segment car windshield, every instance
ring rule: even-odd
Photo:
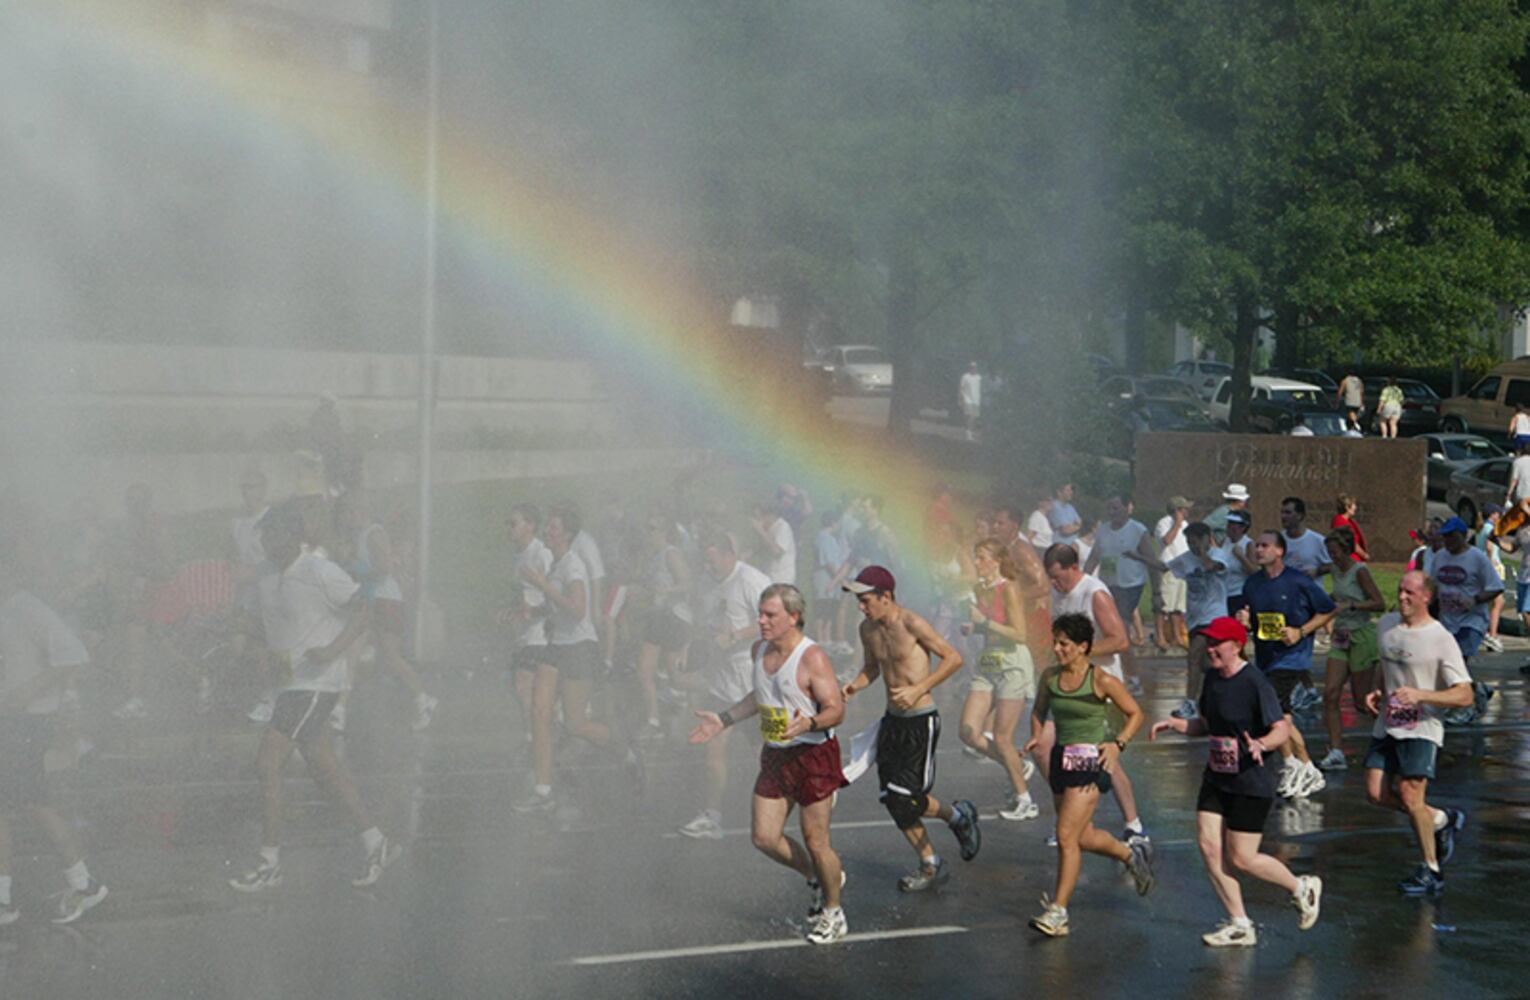
[[[1218,362],[1201,362],[1199,365],[1199,373],[1203,375],[1218,376],[1231,375],[1232,369],[1229,364]]]
[[[1500,456],[1504,454],[1500,448],[1488,440],[1481,438],[1469,438],[1444,441],[1446,457],[1452,460],[1485,459]]]
[[[889,364],[886,354],[881,349],[866,347],[849,349],[844,351],[845,364],[868,365]]]
[[[1321,403],[1322,399],[1318,390],[1312,389],[1271,389],[1270,397],[1273,401],[1308,405],[1316,405]]]

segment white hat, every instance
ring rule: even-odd
[[[1246,485],[1234,483],[1227,486],[1222,496],[1224,500],[1239,501],[1248,501],[1251,497]]]

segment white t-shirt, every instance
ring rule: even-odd
[[[1502,592],[1503,582],[1487,557],[1480,549],[1468,548],[1458,555],[1453,555],[1446,548],[1434,553],[1430,573],[1436,584],[1440,610],[1440,621],[1452,634],[1464,627],[1471,627],[1484,634],[1488,631],[1490,603],[1476,603],[1476,595],[1484,593]]]
[[[347,573],[317,550],[304,551],[285,571],[278,571],[268,563],[270,571],[259,580],[259,594],[267,644],[274,651],[285,656],[292,669],[282,690],[339,692],[349,688],[349,677],[344,656],[324,664],[309,662],[306,653],[332,643],[344,630],[347,620],[343,611],[359,591],[359,584]]]
[[[545,576],[551,573],[553,561],[550,551],[540,539],[532,538],[526,547],[513,556],[512,569],[515,581],[524,581],[520,573],[526,568],[533,568]],[[517,640],[519,646],[545,646],[548,641],[544,614],[538,614],[524,629]],[[530,609],[545,609],[547,602],[546,595],[538,588],[528,583],[520,582],[523,607]]]
[[[1055,585],[1051,587],[1051,613],[1054,621],[1063,615],[1073,613],[1085,615],[1098,631],[1100,623],[1096,620],[1093,602],[1096,594],[1104,593],[1107,600],[1113,600],[1105,583],[1096,577],[1085,575],[1076,586],[1066,593],[1059,590]],[[1119,680],[1123,677],[1119,654],[1113,654],[1109,659],[1095,659],[1096,665]]]
[[[1520,413],[1517,412],[1512,419],[1512,428],[1511,432],[1513,436],[1530,436],[1530,414]]]
[[[1284,562],[1302,573],[1309,573],[1331,563],[1323,536],[1313,530],[1307,529],[1299,537],[1294,537],[1282,531],[1282,534],[1287,544]]]
[[[1098,575],[1106,584],[1119,588],[1132,588],[1144,586],[1148,581],[1147,566],[1135,559],[1124,558],[1125,553],[1138,551],[1142,539],[1147,533],[1147,526],[1134,519],[1130,519],[1118,529],[1107,521],[1096,529],[1095,546],[1099,553]]]
[[[981,402],[981,374],[972,372],[962,374],[959,384],[959,401],[962,406],[975,409],[979,407]]]
[[[1026,527],[1026,536],[1033,546],[1039,549],[1044,549],[1053,543],[1053,530],[1047,514],[1038,509],[1034,511],[1029,515]]]
[[[592,535],[587,531],[581,529],[571,542],[570,551],[574,552],[583,562],[590,580],[603,580],[606,576],[606,570],[599,547]]]
[[[1388,695],[1403,685],[1429,691],[1442,691],[1461,683],[1470,683],[1471,679],[1458,646],[1447,627],[1435,620],[1411,628],[1403,626],[1399,613],[1390,612],[1378,621],[1378,641],[1383,680],[1383,693]],[[1444,731],[1439,709],[1432,706],[1416,706],[1416,719],[1405,710],[1399,711],[1388,703],[1383,705],[1373,727],[1373,736],[1378,739],[1389,735],[1398,739],[1421,738],[1442,746]]]
[[[1168,563],[1189,551],[1188,543],[1184,535],[1184,529],[1191,523],[1187,520],[1181,523],[1180,527],[1173,541],[1165,544],[1164,539],[1173,526],[1174,518],[1170,515],[1166,515],[1157,522],[1155,529],[1155,537],[1162,546],[1161,561]]]
[[[792,584],[796,584],[797,557],[794,534],[789,523],[783,518],[777,517],[773,524],[767,528],[766,533],[775,547],[781,550],[781,555],[761,560],[765,563],[764,571],[772,582]]]
[[[1223,567],[1221,571],[1209,571],[1193,553],[1187,552],[1168,562],[1169,569],[1177,577],[1186,581],[1186,628],[1192,631],[1210,624],[1214,619],[1227,616],[1227,585],[1233,574],[1225,553],[1213,547],[1207,556]]]
[[[1516,502],[1530,497],[1530,455],[1520,455],[1513,460],[1511,471],[1511,482],[1515,482],[1515,488],[1511,499]]]
[[[598,637],[590,614],[594,600],[589,572],[583,559],[571,548],[555,561],[548,577],[549,585],[565,595],[574,582],[584,583],[585,599],[583,613],[577,616],[563,609],[549,598],[549,642],[561,646],[587,641],[595,641]]]
[[[269,509],[267,508],[252,516],[242,515],[231,519],[231,533],[237,559],[240,565],[248,567],[257,567],[267,560],[256,525]]]
[[[0,708],[11,710],[16,690],[31,683],[46,670],[56,670],[81,666],[89,662],[88,654],[83,644],[56,613],[30,592],[22,590],[11,595],[0,607]],[[55,685],[22,707],[27,714],[45,715],[56,712],[60,706],[62,684]]]
[[[739,632],[757,621],[760,596],[772,582],[763,572],[740,560],[726,578],[714,584],[704,597],[702,620],[707,630],[707,638],[726,632]],[[732,648],[733,655],[741,655],[747,660],[752,639],[743,639]]]
[[[1253,543],[1251,537],[1246,534],[1236,544],[1229,540],[1224,541],[1216,550],[1222,554],[1229,569],[1226,582],[1228,598],[1241,596],[1244,582],[1248,574],[1238,557],[1237,553],[1247,554],[1249,546]]]

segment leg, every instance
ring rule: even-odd
[[[1403,810],[1409,816],[1425,862],[1431,868],[1438,870],[1439,864],[1436,853],[1434,812],[1426,803],[1427,779],[1400,777],[1397,782],[1397,795]]]
[[[1374,688],[1374,667],[1358,672],[1351,672],[1349,676],[1351,698],[1355,709],[1359,714],[1372,715],[1365,707],[1365,695]]]
[[[374,629],[374,638],[379,654],[388,668],[408,689],[414,698],[419,699],[426,694],[424,687],[414,666],[403,656],[401,646],[401,636],[384,629]]]
[[[840,906],[841,877],[842,867],[839,857],[830,845],[830,824],[833,800],[832,796],[801,808],[800,822],[805,844],[812,861],[812,869],[823,891],[826,907],[831,909]]]
[[[77,837],[70,825],[63,819],[52,806],[41,804],[28,805],[28,814],[48,838],[65,868],[71,867],[83,859],[83,854]]]
[[[1056,905],[1066,908],[1077,883],[1086,831],[1092,830],[1091,819],[1099,800],[1099,791],[1094,785],[1082,788],[1068,788],[1056,799],[1059,864],[1054,896]],[[1093,831],[1098,837],[1091,837],[1089,849],[1097,853],[1108,853],[1119,860],[1126,861],[1130,856],[1130,851],[1125,845],[1097,831]],[[1100,841],[1101,836],[1119,846],[1119,852],[1110,852]]]
[[[647,719],[658,719],[656,675],[660,652],[659,645],[646,641],[641,645],[637,671],[639,684]]]
[[[534,728],[533,713],[533,693],[535,677],[535,671],[530,669],[514,669],[513,674],[513,683],[515,695],[521,712],[524,732],[531,734]]]
[[[1497,638],[1499,631],[1499,626],[1504,603],[1504,598],[1502,593],[1496,596],[1492,602],[1490,610],[1490,621],[1488,635]]]
[[[1325,681],[1323,694],[1324,716],[1330,748],[1340,748],[1342,743],[1342,729],[1340,705],[1345,680],[1348,675],[1348,661],[1331,658],[1326,663]]]
[[[1024,795],[1028,793],[1022,761],[1014,741],[1015,731],[1027,705],[1025,699],[1000,699],[996,702],[994,725],[994,739],[989,742],[988,754],[1004,766],[1016,795]]]
[[[1052,750],[1056,743],[1055,724],[1049,719],[1043,723],[1042,729],[1038,737],[1038,744],[1032,755],[1043,777],[1049,779],[1050,771]]]
[[[564,714],[564,724],[570,734],[599,747],[611,746],[612,741],[610,730],[604,725],[591,721],[588,717],[588,703],[592,685],[590,681],[582,679],[563,678],[560,684],[561,701]]]
[[[533,687],[533,725],[534,781],[539,786],[550,787],[553,779],[553,714],[558,688],[558,668],[545,664],[537,665]]]
[[[1218,897],[1229,916],[1235,919],[1247,919],[1239,882],[1227,872],[1224,866],[1224,838],[1225,822],[1222,814],[1200,811],[1197,815],[1198,846],[1209,878]]]
[[[1123,819],[1127,824],[1135,823],[1139,818],[1134,792],[1134,787],[1124,767],[1118,762],[1111,774],[1112,790],[1122,813]]]
[[[721,811],[721,806],[728,779],[728,759],[727,754],[728,732],[725,730],[705,745],[706,780],[704,792],[704,809],[715,813]]]
[[[1282,757],[1294,757],[1303,764],[1310,763],[1310,758],[1305,741],[1296,725],[1292,714],[1288,712],[1283,716],[1291,731],[1291,737],[1282,747]]]
[[[374,824],[361,799],[353,778],[348,768],[335,754],[329,725],[321,724],[312,728],[312,735],[301,744],[301,753],[310,772],[316,783],[340,802],[358,831],[370,829]]]
[[[784,834],[784,827],[793,805],[787,798],[771,798],[755,795],[752,802],[751,817],[751,832],[752,842],[756,849],[775,862],[798,872],[810,881],[815,875],[811,857],[803,846]]]
[[[292,741],[288,737],[274,729],[268,728],[264,733],[257,753],[256,766],[262,794],[262,847],[276,847],[280,845],[282,810],[281,770],[293,747]]]
[[[1228,859],[1232,868],[1283,888],[1292,895],[1296,894],[1299,888],[1298,880],[1283,863],[1274,857],[1259,850],[1262,833],[1227,831],[1226,835]]]
[[[959,723],[959,736],[962,742],[973,749],[993,757],[992,748],[989,741],[984,735],[984,728],[993,700],[991,690],[974,686],[969,692],[964,702]]]

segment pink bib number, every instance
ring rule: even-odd
[[[1100,770],[1099,747],[1092,744],[1073,744],[1064,746],[1062,758],[1062,767],[1065,772],[1088,772]]]
[[[1239,774],[1239,751],[1238,740],[1234,737],[1210,736],[1208,766],[1214,772],[1224,774]]]
[[[1349,629],[1343,628],[1334,628],[1331,640],[1332,648],[1340,650],[1346,650],[1350,648],[1351,644],[1351,634]]]
[[[1388,697],[1385,720],[1387,728],[1415,729],[1420,720],[1421,716],[1419,706],[1403,704],[1393,695]]]

